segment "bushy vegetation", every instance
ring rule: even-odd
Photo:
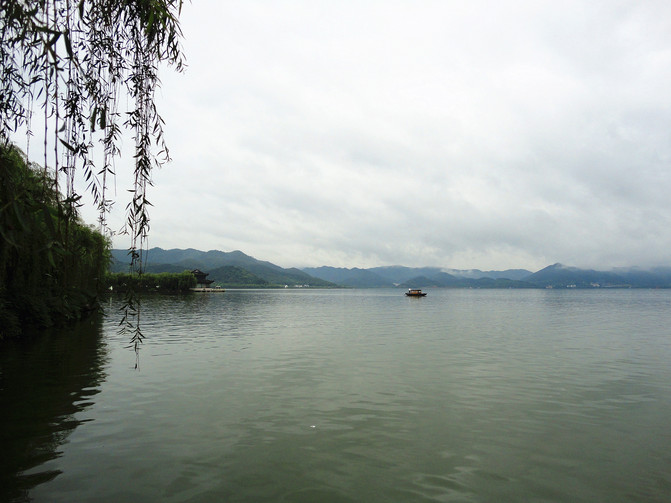
[[[180,273],[160,273],[156,274],[148,273],[141,274],[117,273],[108,273],[106,276],[106,286],[116,292],[125,292],[131,289],[138,292],[148,292],[171,293],[185,292],[196,286],[196,277],[188,271]]]
[[[44,169],[27,164],[21,152],[14,147],[0,146],[0,339],[19,335],[26,326],[44,327],[80,318],[97,307],[98,296],[104,286],[104,276],[110,260],[110,247],[108,241],[99,233],[87,226],[77,217],[75,205],[68,204],[61,198],[54,181]]]

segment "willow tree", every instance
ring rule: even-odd
[[[149,228],[147,189],[151,184],[151,171],[170,159],[163,135],[163,122],[155,106],[154,93],[159,84],[158,69],[164,63],[182,69],[181,33],[178,20],[183,0],[0,0],[0,72],[2,91],[0,98],[0,142],[4,147],[25,130],[28,137],[28,158],[31,154],[31,142],[41,142],[43,168],[50,166],[55,174],[55,190],[65,194],[62,211],[74,213],[81,198],[75,187],[75,175],[82,176],[100,212],[100,223],[104,226],[105,216],[113,202],[108,193],[108,184],[114,173],[115,160],[120,156],[121,137],[127,129],[134,139],[134,181],[129,190],[131,197],[126,207],[126,223],[124,231],[130,235],[129,251],[132,270],[142,272],[141,254]],[[132,330],[131,343],[137,348],[143,337],[139,328],[139,305],[129,296],[121,325]]]

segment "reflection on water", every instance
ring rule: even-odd
[[[671,336],[671,291],[503,291],[431,290],[425,299],[407,299],[400,290],[265,291],[145,298],[140,372],[133,370],[134,355],[117,331],[116,300],[110,300],[109,315],[78,362],[60,369],[58,362],[72,357],[61,346],[31,355],[62,353],[60,360],[15,353],[7,358],[18,381],[46,381],[29,375],[30,358],[71,386],[61,387],[60,398],[34,398],[25,415],[41,426],[24,433],[20,451],[37,455],[43,445],[51,455],[3,469],[41,475],[45,482],[33,487],[19,476],[30,498],[37,502],[106,501],[204,502],[209,501],[558,501],[666,501],[671,493],[671,439],[667,425],[671,410]],[[1,405],[20,404],[27,394],[16,385]],[[16,415],[6,428],[17,434],[22,418]],[[42,402],[52,411],[40,420]]]
[[[32,487],[52,479],[60,473],[59,469],[41,468],[45,463],[61,455],[60,448],[72,431],[84,421],[77,418],[77,414],[92,404],[104,378],[105,345],[102,339],[102,321],[100,315],[65,329],[48,330],[29,341],[4,343],[0,349],[0,432],[2,450],[0,461],[0,501],[20,501],[28,499],[28,493]]]

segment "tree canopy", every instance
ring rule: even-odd
[[[126,231],[130,236],[130,252],[134,267],[141,268],[140,253],[149,228],[147,189],[151,184],[151,171],[170,158],[163,136],[163,123],[154,101],[154,92],[159,83],[159,64],[166,63],[180,71],[184,65],[178,16],[182,7],[183,0],[0,0],[0,75],[2,79],[2,92],[0,96],[0,144],[6,147],[24,128],[28,136],[27,156],[30,161],[30,139],[38,136],[44,150],[43,169],[51,167],[53,171],[54,190],[65,194],[62,204],[70,208],[64,211],[72,213],[81,199],[75,188],[75,173],[82,175],[100,211],[101,226],[112,203],[107,191],[108,181],[114,174],[115,159],[119,158],[122,132],[128,130],[134,139],[134,181],[129,190],[131,198],[126,207]],[[40,132],[32,130],[38,118]]]

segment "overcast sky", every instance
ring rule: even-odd
[[[181,20],[188,68],[183,75],[164,70],[158,95],[173,161],[154,175],[149,247],[241,250],[284,267],[318,266],[367,267],[392,264],[490,269],[523,268],[535,270],[556,262],[584,267],[671,265],[671,1],[656,1],[508,1],[243,1],[195,0],[185,4]],[[127,176],[118,171],[116,209],[110,221],[118,229],[126,201]],[[129,241],[119,236],[113,244],[123,249]]]

